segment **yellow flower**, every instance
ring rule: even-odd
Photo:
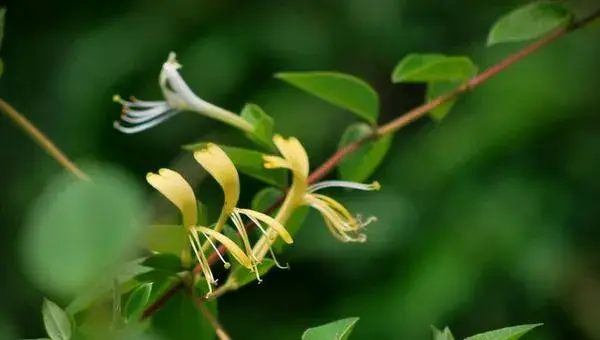
[[[340,203],[332,198],[316,193],[324,188],[338,187],[370,191],[380,189],[379,182],[368,184],[344,181],[323,181],[310,186],[308,182],[309,162],[307,154],[300,142],[295,138],[285,139],[279,135],[275,135],[273,141],[282,156],[264,156],[264,166],[271,169],[284,168],[291,170],[294,179],[285,200],[276,217],[281,223],[285,223],[296,208],[301,205],[308,205],[317,210],[322,216],[330,232],[338,239],[344,242],[366,242],[366,235],[362,232],[365,226],[376,220],[375,216],[364,219],[359,215],[354,216]],[[254,249],[255,256],[259,259],[266,253],[265,248],[270,245],[266,241],[261,244],[257,244]]]
[[[249,269],[253,268],[253,263],[243,250],[230,239],[217,231],[204,226],[197,225],[197,203],[193,190],[186,180],[178,173],[169,169],[159,169],[158,174],[152,173],[148,173],[146,177],[149,184],[161,193],[180,210],[183,218],[183,225],[188,232],[188,239],[196,257],[200,264],[203,273],[208,283],[209,289],[209,295],[212,290],[212,284],[216,284],[216,281],[211,270],[204,252],[202,249],[201,235],[209,245],[213,247],[226,267],[229,267],[229,263],[220,255],[213,240],[217,241],[225,247],[231,256],[235,258],[240,264]]]
[[[177,62],[175,53],[171,52],[167,60],[163,65],[159,77],[159,83],[164,97],[164,101],[144,101],[133,98],[129,102],[116,95],[112,99],[123,106],[121,121],[114,121],[114,127],[121,132],[130,134],[140,132],[151,128],[169,119],[182,111],[193,111],[214,119],[224,122],[249,133],[254,130],[252,124],[235,114],[206,101],[197,96],[186,83],[178,72],[182,65]]]
[[[241,238],[247,254],[249,254],[252,264],[253,270],[257,276],[257,279],[260,279],[256,265],[263,260],[259,259],[252,255],[252,247],[246,231],[242,216],[246,216],[261,232],[264,236],[262,237],[268,237],[274,241],[279,235],[287,244],[294,242],[291,236],[279,221],[265,214],[249,209],[242,209],[237,207],[240,193],[240,185],[238,173],[233,163],[224,151],[215,144],[209,143],[201,150],[194,152],[194,157],[199,164],[218,182],[222,189],[224,194],[224,204],[218,220],[214,228],[215,231],[221,231],[228,219],[231,220],[236,228]],[[274,255],[269,246],[268,250]],[[264,223],[268,228],[263,228]]]

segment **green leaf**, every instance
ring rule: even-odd
[[[215,334],[212,327],[198,310],[191,298],[182,291],[176,294],[161,308],[157,312],[152,318],[152,323],[158,335],[171,340],[189,340],[190,338],[199,339],[215,339]],[[206,306],[213,316],[217,317],[217,304],[216,299],[205,303]]]
[[[101,299],[106,299],[113,288],[114,278],[107,277],[97,281],[94,285],[90,285],[83,293],[78,294],[72,302],[66,307],[66,311],[71,315],[74,315],[88,308],[94,303]],[[151,271],[152,269],[141,265],[144,259],[144,257],[124,264],[116,274],[116,279],[120,285],[120,293],[124,294],[134,288],[138,284],[134,279],[135,276]]]
[[[244,249],[244,245],[241,236],[238,234],[237,229],[227,224],[223,226],[223,234],[230,239],[237,245],[242,249]],[[232,261],[235,262],[235,261],[236,260]]]
[[[92,284],[109,273],[117,271],[124,258],[133,250],[141,230],[147,221],[142,192],[135,181],[120,171],[106,166],[95,166],[85,169],[93,181],[84,181],[76,178],[70,174],[62,174],[53,180],[39,198],[28,216],[22,242],[22,249],[25,269],[30,278],[42,288],[62,297],[71,297],[85,290]]]
[[[379,113],[379,99],[377,94],[373,88],[363,80],[351,75],[335,72],[290,72],[288,73],[280,73],[275,76],[294,86],[320,98],[332,104],[350,111],[356,114],[371,124],[376,124]]]
[[[354,327],[359,318],[355,317],[343,319],[323,325],[316,327],[307,329],[302,336],[302,340],[344,340],[348,338]]]
[[[421,82],[444,81],[464,80],[476,75],[477,68],[468,57],[458,56],[446,56],[442,54],[409,54],[399,62],[392,72],[392,82],[396,83],[403,82]]]
[[[440,96],[445,94],[459,86],[462,82],[456,81],[454,82],[432,82],[428,84],[427,89],[426,98],[428,102],[433,100]],[[447,102],[446,102],[429,111],[429,115],[437,122],[441,121],[450,111],[456,103],[459,97],[448,100]]]
[[[297,208],[292,214],[285,225],[288,232],[293,238],[303,225],[308,215],[309,210],[309,206],[302,206]],[[286,243],[279,237],[273,244],[273,250],[277,253],[281,253],[284,249],[290,245]]]
[[[4,64],[1,58],[0,61],[0,77],[2,76],[4,68]]]
[[[253,198],[251,204],[251,209],[257,211],[263,212],[284,195],[283,191],[279,189],[270,187],[260,190]]]
[[[436,328],[432,326],[433,338],[433,340],[454,340],[454,338],[449,328],[447,327],[442,331],[441,331]]]
[[[42,307],[42,313],[45,329],[49,337],[53,340],[69,340],[72,335],[72,328],[70,319],[66,312],[53,302],[47,299],[44,299]]]
[[[252,209],[258,211],[264,211],[285,193],[279,189],[270,187],[271,188],[265,188],[258,192],[254,197],[251,204]],[[306,206],[301,206],[295,210],[285,225],[285,227],[293,238],[304,222],[308,214],[309,208]],[[280,253],[288,244],[279,238],[273,245],[274,252]],[[276,214],[278,210],[277,208],[272,215]]]
[[[239,288],[257,280],[255,273],[244,267],[238,264],[232,266],[233,269],[231,271],[227,282],[234,282],[232,285],[237,288]],[[267,273],[276,264],[272,259],[264,258],[261,263],[257,264],[258,273],[261,276]]]
[[[488,36],[487,43],[488,46],[500,43],[524,41],[534,39],[540,37],[561,26],[569,23],[573,17],[572,13],[561,4],[555,1],[541,1],[528,4],[512,11],[499,19],[493,26]]]
[[[264,154],[258,151],[221,145],[220,146],[226,153],[236,166],[237,170],[247,175],[262,181],[268,184],[280,187],[285,187],[287,175],[286,171],[279,169],[265,169],[263,165],[263,158]],[[183,146],[183,148],[189,151],[196,151],[205,148],[207,143],[199,143]]]
[[[136,320],[140,318],[150,299],[153,283],[144,283],[137,287],[130,295],[125,305],[123,312],[123,316],[128,320]]]
[[[342,160],[338,166],[340,176],[343,180],[350,181],[361,182],[370,177],[384,159],[391,145],[392,138],[392,134],[388,134],[377,139],[366,143],[353,153],[348,155]],[[372,127],[364,123],[356,123],[349,126],[345,131],[338,146],[339,149],[368,136],[372,135],[373,131]]]
[[[272,117],[266,114],[263,109],[258,106],[259,105],[249,103],[244,106],[241,113],[241,117],[250,123],[254,128],[253,133],[247,136],[258,144],[265,147],[270,150],[273,149],[273,145],[272,141],[274,124]]]
[[[187,248],[188,244],[187,232],[186,232],[185,228],[180,225],[149,225],[144,232],[144,236],[143,241],[146,248],[155,252],[162,253],[181,254],[181,252]]]
[[[516,340],[520,338],[527,333],[533,329],[542,325],[541,323],[537,324],[532,324],[509,327],[478,334],[467,338],[464,340]]]
[[[177,273],[183,270],[181,259],[177,256],[173,254],[164,253],[155,254],[149,257],[142,262],[142,265],[146,267]]]

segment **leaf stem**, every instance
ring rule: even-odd
[[[335,153],[320,166],[311,173],[308,179],[310,183],[320,180],[335,168],[344,157],[356,151],[364,144],[372,140],[397,131],[403,127],[424,116],[430,111],[467,92],[473,90],[494,76],[521,60],[529,56],[563,36],[586,26],[593,21],[600,18],[600,8],[589,15],[551,32],[509,56],[472,78],[463,85],[420,106],[409,111],[378,128],[375,133],[346,146]],[[164,304],[170,297],[164,299],[160,299],[154,304],[148,307],[144,314],[143,318],[150,316]],[[266,209],[264,213],[272,213],[283,201],[283,196]],[[218,259],[215,251],[207,260],[211,265]],[[225,248],[221,246],[217,249],[221,254],[225,254]],[[195,274],[200,271],[198,264],[194,269]],[[183,288],[177,286],[177,290]],[[166,295],[171,291],[167,291]]]
[[[83,180],[89,181],[90,179],[87,174],[86,174],[80,169],[46,136],[39,130],[28,120],[8,103],[2,99],[0,99],[0,111],[1,111],[10,118],[43,149],[52,157],[64,168],[79,178]]]

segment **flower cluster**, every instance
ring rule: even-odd
[[[312,207],[322,216],[325,224],[333,236],[343,242],[366,242],[364,228],[377,219],[373,217],[365,218],[351,214],[343,204],[319,192],[324,189],[336,187],[369,191],[380,189],[379,183],[375,182],[368,184],[334,180],[309,184],[309,159],[305,149],[296,138],[285,138],[275,134],[272,141],[280,155],[264,155],[263,160],[265,169],[288,169],[293,179],[281,206],[274,217],[251,209],[239,208],[240,184],[238,173],[234,164],[225,151],[215,144],[209,143],[201,150],[194,152],[194,158],[220,185],[224,194],[224,202],[218,220],[211,226],[198,225],[197,202],[191,185],[178,173],[169,169],[161,169],[156,173],[148,173],[147,182],[160,192],[180,210],[189,248],[183,255],[193,253],[209,286],[209,295],[216,281],[206,254],[214,250],[227,269],[231,265],[218,250],[217,244],[221,244],[226,250],[227,255],[255,274],[260,282],[258,266],[269,253],[279,268],[272,246],[279,238],[289,244],[293,243],[292,237],[285,227],[294,211],[302,206]],[[123,114],[120,122],[115,122],[115,127],[125,133],[133,133],[145,130],[157,125],[181,111],[191,110],[227,123],[247,132],[252,130],[252,125],[241,117],[207,102],[196,96],[176,71],[182,66],[175,60],[175,55],[171,54],[163,66],[159,78],[159,82],[165,101],[142,101],[135,99],[127,102],[116,95],[115,100],[123,105]],[[229,220],[234,226],[241,239],[240,245],[221,232]],[[245,227],[244,218],[256,227],[262,235],[253,245]]]

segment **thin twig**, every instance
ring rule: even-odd
[[[463,85],[420,106],[379,127],[374,134],[357,141],[339,150],[310,174],[308,181],[312,183],[324,177],[336,167],[344,157],[358,150],[361,146],[369,141],[396,131],[416,120],[424,116],[430,111],[456,98],[464,93],[474,89],[497,74],[563,36],[586,26],[593,21],[600,18],[600,8],[589,15],[551,32],[497,63],[474,77]],[[168,299],[160,299],[145,311],[144,318],[150,316],[164,304]],[[269,213],[275,210],[284,200],[281,198],[264,212]],[[211,265],[218,259],[215,251],[208,259]],[[217,249],[221,254],[225,254],[225,249],[222,245]],[[201,271],[198,264],[194,269],[195,274]]]
[[[207,320],[214,330],[219,340],[231,340],[231,337],[227,333],[223,327],[212,313],[208,309],[205,304],[206,299],[202,297],[198,297],[194,291],[191,287],[188,292],[196,306],[203,315],[206,320]]]
[[[21,114],[9,104],[0,98],[0,111],[4,112],[11,119],[29,135],[32,139],[64,168],[82,180],[90,181],[89,177],[72,162],[59,148],[55,146],[53,142],[39,130]]]

